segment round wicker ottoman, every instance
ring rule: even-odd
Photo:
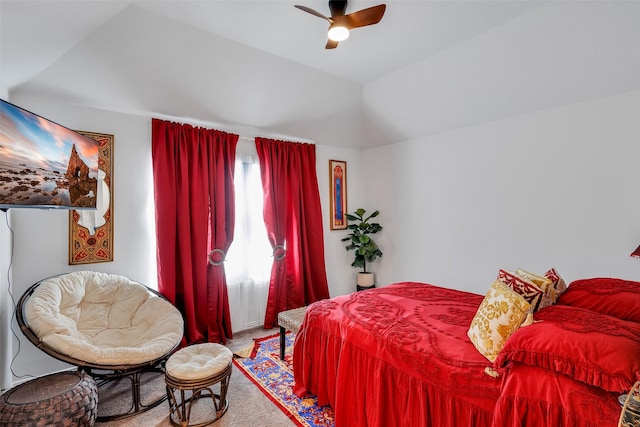
[[[206,343],[188,346],[174,353],[167,361],[165,367],[165,379],[170,410],[169,419],[172,425],[198,427],[210,424],[221,418],[228,410],[227,392],[232,369],[232,352],[225,346],[213,343]],[[213,403],[213,416],[198,416],[198,422],[191,423],[193,405],[196,400],[205,397],[210,397]],[[218,393],[214,392],[217,385]],[[204,421],[199,420],[204,417]]]
[[[61,372],[37,378],[19,385],[0,396],[0,426],[18,426],[23,427],[34,426],[93,426],[97,417],[98,407],[98,393],[96,384],[92,377],[84,372]]]

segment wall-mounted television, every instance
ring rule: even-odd
[[[99,144],[90,138],[6,101],[0,98],[0,209],[17,208],[27,208],[96,209],[98,187],[97,182],[98,176]]]

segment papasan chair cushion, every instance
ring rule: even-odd
[[[144,364],[164,357],[180,343],[183,335],[183,320],[180,312],[169,301],[150,292],[148,288],[123,276],[89,271],[78,271],[42,280],[24,306],[24,315],[29,326],[39,340],[59,353],[89,364],[107,366]]]

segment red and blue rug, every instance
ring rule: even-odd
[[[292,391],[294,383],[291,351],[295,335],[287,332],[286,337],[287,350],[284,361],[279,358],[279,334],[255,340],[254,348],[250,357],[242,358],[234,358],[234,364],[242,372],[299,427],[334,427],[333,411],[327,406],[321,407],[317,405],[317,399],[313,396],[302,398],[297,397]]]

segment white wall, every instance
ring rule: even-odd
[[[484,294],[500,268],[521,268],[540,273],[553,266],[568,280],[597,276],[619,277],[640,280],[640,262],[628,256],[640,241],[640,197],[638,191],[640,176],[640,91],[635,91],[416,139],[367,151],[364,159],[369,203],[382,211],[381,243],[384,256],[380,265],[379,282],[422,281]]]
[[[66,211],[48,210],[10,209],[9,214],[15,234],[12,276],[14,293],[18,299],[31,284],[55,274],[84,269],[120,274],[157,288],[151,147],[151,122],[149,118],[60,104],[51,100],[24,96],[11,98],[14,103],[73,129],[115,134],[113,151],[114,159],[114,262],[74,266],[68,266],[68,215]],[[359,176],[362,172],[361,151],[317,144],[317,171],[320,189],[325,235],[325,250],[330,294],[334,296],[355,291],[355,271],[349,266],[350,261],[340,239],[345,232],[329,231],[328,159],[339,159],[348,161],[348,176],[349,206],[364,205],[365,192],[363,183]],[[14,381],[28,380],[28,375],[36,376],[67,368],[65,364],[56,361],[37,349],[25,339],[14,321],[13,328],[20,340],[20,347],[14,337],[13,352],[19,352],[13,365]],[[8,332],[4,315],[0,320],[0,338]],[[6,233],[0,226],[0,244],[7,245]],[[6,271],[3,254],[0,272]],[[6,302],[2,293],[0,303]]]
[[[361,178],[363,176],[365,167],[362,161],[362,151],[323,145],[317,145],[317,171],[323,214],[323,221],[325,233],[325,262],[327,266],[327,278],[331,297],[350,293],[356,291],[356,276],[357,270],[350,266],[353,259],[353,252],[347,252],[341,239],[346,236],[348,230],[330,230],[329,181],[329,160],[343,160],[347,162],[347,211],[352,212],[361,207],[368,209],[366,193],[367,185]]]
[[[11,332],[7,325],[9,325],[13,309],[10,291],[10,270],[12,250],[11,249],[12,237],[8,212],[0,212],[0,349],[11,349]],[[0,354],[0,391],[8,388],[11,384],[10,362],[11,362],[10,352],[2,351]]]
[[[0,349],[11,349],[10,329],[6,327],[9,324],[12,310],[9,291],[10,266],[12,253],[11,248],[11,236],[9,216],[7,212],[0,212]],[[2,351],[0,354],[0,390],[3,390],[11,385],[10,362],[10,352]],[[7,89],[0,79],[0,98],[7,100],[9,99]]]

